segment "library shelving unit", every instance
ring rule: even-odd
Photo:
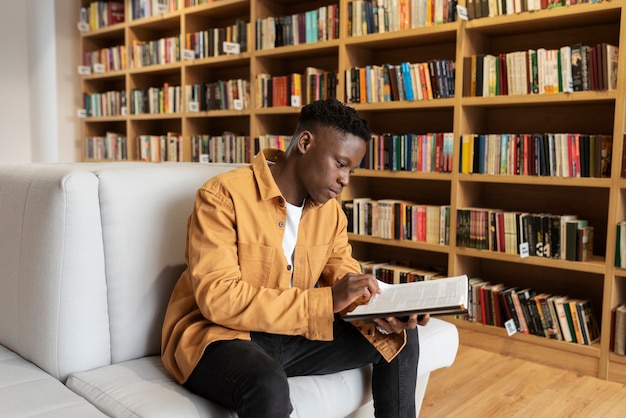
[[[125,22],[81,32],[81,54],[124,45],[127,54],[139,43],[186,36],[199,31],[230,26],[239,21],[249,22],[246,51],[203,58],[179,57],[167,63],[141,66],[131,65],[127,55],[126,68],[97,71],[81,75],[84,94],[122,92],[125,109],[101,116],[88,115],[81,119],[84,137],[103,136],[112,131],[128,138],[123,158],[140,160],[135,138],[141,135],[163,135],[174,131],[183,138],[181,160],[191,161],[191,136],[205,134],[220,135],[227,130],[251,137],[269,134],[291,135],[299,110],[298,106],[260,107],[256,91],[257,74],[266,73],[276,76],[303,73],[309,65],[338,73],[336,98],[346,101],[346,72],[354,67],[447,59],[455,62],[454,96],[427,100],[351,103],[369,123],[374,133],[406,133],[453,132],[454,141],[452,169],[446,172],[428,172],[358,169],[340,199],[346,200],[358,197],[401,199],[429,205],[450,206],[450,244],[392,240],[350,233],[355,255],[360,259],[410,260],[411,264],[434,267],[450,275],[464,274],[507,286],[530,287],[544,292],[590,300],[602,331],[599,341],[588,346],[519,333],[509,336],[505,329],[447,317],[459,328],[462,343],[615,381],[626,382],[626,357],[611,353],[612,309],[626,301],[626,269],[615,268],[616,224],[626,218],[626,180],[621,178],[626,111],[626,71],[618,71],[617,89],[563,93],[470,97],[470,57],[477,54],[499,54],[539,48],[558,48],[576,43],[626,45],[626,22],[624,1],[616,0],[575,5],[356,36],[349,34],[348,14],[353,3],[347,0],[278,1],[262,0],[218,0],[199,5],[162,10],[153,16],[132,19],[132,0],[125,0]],[[603,178],[474,174],[462,173],[460,157],[462,136],[472,133],[509,133],[572,132],[613,135],[610,176]],[[474,207],[537,213],[574,214],[594,226],[593,257],[587,261],[572,261],[465,248],[457,244],[457,210]],[[258,49],[255,28],[257,20],[289,15],[333,5],[339,7],[339,36],[306,44]],[[191,110],[185,99],[185,86],[231,79],[244,79],[250,82],[248,107],[228,110]],[[135,114],[131,109],[133,89],[180,85],[181,100],[165,112]],[[85,145],[85,160],[99,161],[114,157],[88,153]],[[619,69],[626,69],[626,53],[619,54]]]

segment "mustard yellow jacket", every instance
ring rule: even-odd
[[[201,357],[206,346],[214,341],[230,339],[250,340],[249,330],[287,335],[300,335],[313,340],[332,340],[332,325],[334,318],[330,286],[349,272],[360,272],[359,263],[352,257],[346,231],[347,221],[338,202],[333,199],[323,205],[307,201],[302,214],[294,256],[293,286],[282,248],[282,242],[286,217],[285,201],[273,179],[266,160],[275,161],[282,151],[266,150],[255,157],[252,164],[212,178],[199,189],[188,223],[186,250],[187,267],[176,284],[167,307],[162,333],[162,358],[167,371],[181,383],[186,381]],[[405,334],[385,336],[375,332],[372,324],[356,324],[387,360],[391,360],[404,345]]]

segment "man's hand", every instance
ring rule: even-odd
[[[415,314],[401,319],[395,317],[377,318],[374,321],[379,329],[385,331],[387,334],[392,333],[399,333],[406,329],[414,329],[418,325],[424,326],[429,322],[430,314],[422,315]]]
[[[364,274],[348,273],[340,280],[332,286],[333,310],[334,313],[340,312],[346,308],[352,303],[360,297],[364,301],[368,301],[374,295],[382,293],[375,278],[372,274]]]

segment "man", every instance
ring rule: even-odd
[[[268,149],[258,154],[251,165],[212,178],[199,189],[188,224],[187,267],[173,290],[163,326],[162,357],[167,370],[192,392],[237,411],[240,417],[287,418],[292,410],[287,377],[299,375],[327,374],[373,363],[373,393],[376,417],[415,417],[415,389],[418,357],[417,316],[413,315],[404,321],[395,318],[377,319],[375,324],[351,324],[342,320],[339,314],[381,292],[372,274],[361,274],[358,262],[352,257],[346,231],[347,220],[335,197],[348,185],[350,176],[364,157],[370,134],[366,124],[353,109],[335,100],[313,102],[302,109],[294,135],[286,152]]]

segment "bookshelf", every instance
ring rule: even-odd
[[[94,71],[81,75],[84,94],[122,93],[125,102],[112,114],[81,117],[84,137],[104,137],[112,131],[127,139],[119,143],[124,152],[92,153],[85,144],[85,161],[101,161],[114,158],[141,159],[136,136],[180,134],[180,160],[192,161],[191,137],[198,135],[220,135],[227,130],[252,138],[268,134],[291,135],[299,110],[299,106],[257,107],[256,76],[264,72],[276,76],[303,73],[309,65],[337,74],[336,98],[346,100],[346,72],[354,67],[447,60],[455,62],[454,95],[443,99],[350,104],[369,122],[374,133],[412,133],[451,132],[455,140],[451,172],[422,172],[358,169],[341,200],[361,197],[402,199],[429,205],[450,205],[451,215],[449,245],[385,239],[351,233],[355,255],[361,259],[410,260],[415,266],[432,266],[452,275],[466,274],[509,286],[533,287],[537,290],[591,300],[601,329],[600,341],[587,346],[518,333],[508,337],[505,329],[449,318],[459,329],[463,343],[615,381],[626,382],[626,357],[611,353],[611,309],[626,301],[626,269],[615,267],[616,224],[626,218],[626,180],[621,178],[623,143],[626,132],[626,76],[620,71],[616,90],[578,91],[571,93],[508,95],[472,98],[469,93],[469,57],[478,54],[496,54],[539,48],[555,48],[576,43],[592,45],[605,42],[618,46],[626,45],[626,25],[623,1],[617,0],[568,6],[356,36],[349,35],[347,17],[354,4],[348,0],[278,1],[220,0],[187,7],[172,8],[148,17],[131,19],[132,0],[125,0],[126,21],[80,33],[81,54],[105,49],[126,48],[126,68]],[[461,173],[461,136],[473,133],[514,133],[518,132],[580,132],[613,135],[610,177],[598,178],[495,175]],[[461,247],[456,243],[457,226],[454,220],[459,209],[475,207],[539,213],[574,214],[594,226],[593,258],[584,262],[519,255]],[[169,63],[131,67],[128,54],[137,43],[155,41],[233,25],[240,21],[248,22],[247,49],[234,54],[189,58],[181,55]],[[256,49],[255,23],[260,19],[297,14],[328,6],[339,6],[338,37],[316,42],[263,49]],[[185,98],[185,86],[235,79],[250,81],[249,106],[220,110],[191,110]],[[180,98],[168,112],[135,114],[131,108],[132,90],[180,86]],[[619,55],[619,69],[626,68],[626,53]],[[83,0],[82,6],[89,8],[90,2]]]

